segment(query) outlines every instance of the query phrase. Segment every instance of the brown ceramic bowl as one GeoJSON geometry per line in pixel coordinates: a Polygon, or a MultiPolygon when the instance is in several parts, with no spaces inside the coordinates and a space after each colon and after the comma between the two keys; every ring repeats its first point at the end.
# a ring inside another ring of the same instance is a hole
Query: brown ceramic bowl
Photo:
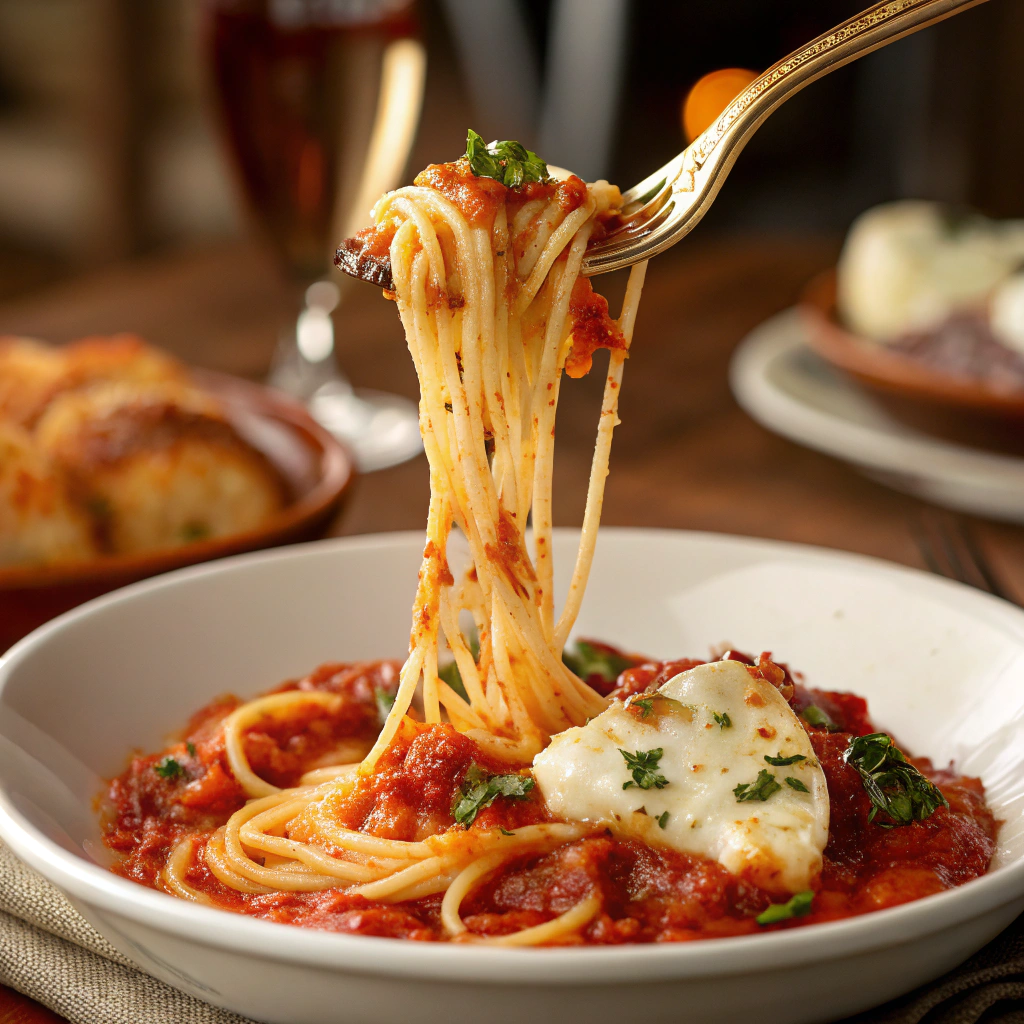
{"type": "Polygon", "coordinates": [[[943,372],[902,353],[895,352],[850,332],[839,320],[836,305],[836,273],[832,269],[813,279],[802,293],[800,305],[808,327],[807,340],[812,349],[823,359],[871,389],[893,415],[917,428],[957,442],[978,447],[1016,452],[1024,452],[1024,391],[1010,392],[993,388],[984,381],[943,372]]]}
{"type": "Polygon", "coordinates": [[[127,584],[177,568],[234,554],[322,537],[342,505],[354,476],[354,462],[347,450],[300,405],[262,386],[210,371],[194,371],[197,384],[220,400],[237,432],[271,461],[284,481],[291,500],[259,529],[215,539],[199,541],[169,550],[105,558],[62,566],[0,568],[0,651],[51,618],[83,602],[127,584]]]}

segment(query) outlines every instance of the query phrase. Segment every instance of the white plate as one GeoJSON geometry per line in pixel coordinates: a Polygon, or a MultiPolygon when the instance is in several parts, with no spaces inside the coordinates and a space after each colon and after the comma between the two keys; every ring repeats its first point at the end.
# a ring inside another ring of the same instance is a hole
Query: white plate
{"type": "Polygon", "coordinates": [[[730,373],[732,389],[740,405],[762,425],[798,443],[855,464],[868,475],[896,489],[949,508],[1013,522],[1024,522],[1024,458],[986,452],[937,439],[903,424],[888,415],[876,401],[806,347],[805,328],[798,309],[781,312],[755,329],[739,346],[733,358],[730,373]]]}
{"type": "MultiPolygon", "coordinates": [[[[1024,612],[995,599],[924,574],[855,556],[769,542],[668,531],[604,530],[579,631],[657,655],[700,655],[722,640],[755,651],[771,649],[806,673],[812,685],[855,690],[869,699],[878,722],[916,750],[983,776],[1002,827],[995,870],[961,888],[860,918],[767,935],[654,946],[520,950],[417,943],[310,931],[192,905],[116,877],[91,861],[101,851],[92,803],[103,778],[121,770],[129,748],[153,748],[196,708],[226,689],[248,697],[326,660],[400,655],[407,645],[410,602],[423,543],[421,534],[397,534],[333,541],[228,560],[148,581],[88,604],[37,631],[0,659],[0,836],[23,858],[66,892],[99,931],[145,970],[185,991],[248,1016],[281,1024],[389,1024],[587,1020],[591,1024],[631,1021],[800,1022],[836,1018],[891,998],[947,971],[990,940],[1024,908],[1024,612]]],[[[574,533],[557,532],[553,548],[561,587],[571,572],[574,533]]]]}

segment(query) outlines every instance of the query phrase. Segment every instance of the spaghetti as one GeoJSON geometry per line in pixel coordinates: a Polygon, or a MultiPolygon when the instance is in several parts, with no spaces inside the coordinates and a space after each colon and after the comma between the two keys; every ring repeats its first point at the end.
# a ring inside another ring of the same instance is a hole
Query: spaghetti
{"type": "MultiPolygon", "coordinates": [[[[430,468],[431,491],[426,541],[413,608],[409,656],[401,669],[394,701],[374,745],[361,760],[318,767],[303,775],[298,786],[281,789],[257,775],[246,756],[245,730],[259,722],[313,709],[337,710],[339,696],[297,689],[260,698],[236,709],[222,723],[227,764],[249,800],[202,844],[190,833],[180,838],[165,862],[161,878],[167,891],[185,899],[210,902],[187,878],[199,858],[224,887],[249,895],[345,888],[349,895],[395,904],[442,893],[441,922],[449,938],[471,939],[459,909],[473,889],[513,859],[541,855],[593,832],[593,825],[542,821],[515,829],[442,827],[411,841],[344,825],[346,806],[362,798],[388,750],[447,723],[493,763],[528,764],[556,732],[585,723],[604,709],[607,701],[563,664],[562,649],[577,617],[593,558],[623,374],[646,265],[632,269],[620,318],[614,322],[579,270],[588,241],[622,200],[617,189],[602,182],[588,186],[573,175],[557,182],[543,174],[512,187],[476,172],[468,157],[453,164],[431,166],[410,186],[382,197],[374,211],[375,226],[356,240],[360,258],[370,260],[397,303],[420,384],[420,427],[430,468]],[[567,599],[556,618],[551,554],[554,429],[561,376],[587,373],[596,347],[611,350],[582,531],[567,599]],[[448,549],[453,523],[468,541],[470,568],[457,581],[448,565],[448,549]],[[459,672],[462,693],[440,676],[439,653],[447,647],[459,672]],[[408,716],[419,692],[422,723],[408,716]],[[524,530],[532,517],[532,544],[524,530]]],[[[591,891],[549,921],[481,941],[515,945],[548,944],[576,934],[600,911],[600,897],[591,891]]],[[[507,180],[511,160],[497,165],[507,180]]]]}
{"type": "Polygon", "coordinates": [[[379,200],[371,228],[342,245],[339,262],[381,285],[397,303],[421,386],[420,421],[432,487],[407,660],[328,665],[246,704],[222,697],[193,717],[182,740],[163,753],[138,757],[109,787],[105,842],[124,857],[114,870],[177,897],[277,921],[369,935],[515,946],[677,941],[745,934],[865,913],[959,885],[989,869],[997,827],[980,781],[910,758],[871,723],[865,702],[852,694],[809,690],[781,664],[729,650],[714,661],[653,662],[592,641],[562,653],[576,620],[593,559],[620,389],[645,268],[634,268],[617,322],[580,272],[584,249],[621,201],[617,189],[548,177],[543,162],[514,142],[486,146],[471,132],[465,160],[429,167],[414,183],[379,200]],[[596,348],[610,349],[581,537],[565,604],[555,608],[551,554],[554,425],[562,374],[586,374],[596,348]],[[448,562],[453,528],[465,537],[470,566],[456,578],[448,562]]]}

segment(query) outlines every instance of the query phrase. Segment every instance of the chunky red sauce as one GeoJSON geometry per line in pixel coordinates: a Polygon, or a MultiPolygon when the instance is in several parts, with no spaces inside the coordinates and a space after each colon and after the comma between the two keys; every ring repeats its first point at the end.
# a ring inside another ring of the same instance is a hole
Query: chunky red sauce
{"type": "Polygon", "coordinates": [[[471,224],[488,226],[492,223],[496,210],[504,201],[511,212],[532,200],[549,200],[553,197],[567,214],[585,203],[587,192],[586,184],[574,174],[564,181],[528,182],[517,188],[509,188],[494,179],[473,174],[468,161],[464,158],[450,163],[430,165],[415,178],[414,184],[434,189],[451,201],[471,224]]]}
{"type": "MultiPolygon", "coordinates": [[[[841,757],[851,737],[874,731],[864,700],[851,694],[810,690],[765,656],[757,661],[729,652],[775,685],[798,711],[813,703],[829,717],[832,729],[805,725],[827,779],[831,806],[830,836],[820,883],[810,915],[766,928],[754,920],[775,898],[730,873],[715,862],[603,834],[571,843],[548,855],[515,861],[466,899],[461,912],[471,933],[496,936],[541,923],[567,910],[593,890],[602,895],[602,910],[576,941],[588,944],[690,940],[752,933],[844,918],[910,901],[962,884],[987,872],[997,828],[979,780],[935,768],[924,758],[912,762],[939,786],[949,803],[921,822],[887,830],[868,820],[871,806],[857,774],[841,757]]],[[[205,837],[245,802],[228,769],[219,723],[239,702],[228,696],[214,701],[192,718],[181,741],[156,754],[137,757],[109,786],[104,807],[105,843],[120,856],[117,874],[159,889],[158,874],[176,840],[189,831],[205,837]],[[154,768],[170,754],[184,771],[165,779],[154,768]]],[[[500,772],[510,767],[487,762],[473,742],[444,725],[403,729],[372,775],[338,806],[341,824],[387,838],[409,840],[455,827],[451,805],[471,761],[500,772]]],[[[247,752],[255,772],[278,786],[294,785],[305,770],[338,761],[338,752],[368,747],[379,727],[378,694],[395,692],[399,664],[386,661],[325,667],[279,688],[327,690],[344,697],[337,711],[306,710],[288,720],[260,723],[246,732],[247,752]]],[[[441,940],[440,896],[396,905],[378,904],[337,891],[245,895],[221,885],[199,857],[186,880],[220,906],[256,917],[333,931],[423,940],[441,940]]],[[[515,828],[549,819],[536,789],[526,799],[498,799],[480,812],[471,828],[515,828]]],[[[615,680],[612,697],[621,699],[662,682],[700,661],[651,662],[627,657],[632,664],[615,680]]]]}
{"type": "Polygon", "coordinates": [[[591,369],[594,352],[599,348],[616,349],[626,349],[626,344],[623,334],[615,321],[610,317],[608,303],[604,297],[594,291],[589,278],[579,277],[574,285],[570,301],[569,313],[572,324],[572,345],[564,368],[570,378],[584,377],[591,369]]]}

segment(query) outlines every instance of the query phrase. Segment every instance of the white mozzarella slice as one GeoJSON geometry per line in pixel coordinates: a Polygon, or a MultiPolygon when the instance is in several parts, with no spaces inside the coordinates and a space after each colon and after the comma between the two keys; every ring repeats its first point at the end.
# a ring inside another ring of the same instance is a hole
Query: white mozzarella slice
{"type": "Polygon", "coordinates": [[[534,760],[533,774],[551,812],[567,820],[603,823],[616,832],[718,861],[731,872],[769,891],[790,893],[808,889],[819,874],[828,837],[829,807],[826,781],[807,734],[792,709],[773,685],[753,676],[739,661],[704,664],[674,677],[661,687],[648,715],[617,702],[585,726],[560,732],[534,760]],[[639,788],[634,782],[622,750],[632,753],[662,749],[655,773],[668,781],[664,788],[639,788]],[[764,800],[739,801],[734,791],[738,785],[755,782],[761,769],[773,775],[780,787],[764,800]],[[787,766],[771,766],[764,757],[803,755],[804,759],[787,766]],[[787,777],[802,783],[807,793],[786,783],[787,777]]]}

